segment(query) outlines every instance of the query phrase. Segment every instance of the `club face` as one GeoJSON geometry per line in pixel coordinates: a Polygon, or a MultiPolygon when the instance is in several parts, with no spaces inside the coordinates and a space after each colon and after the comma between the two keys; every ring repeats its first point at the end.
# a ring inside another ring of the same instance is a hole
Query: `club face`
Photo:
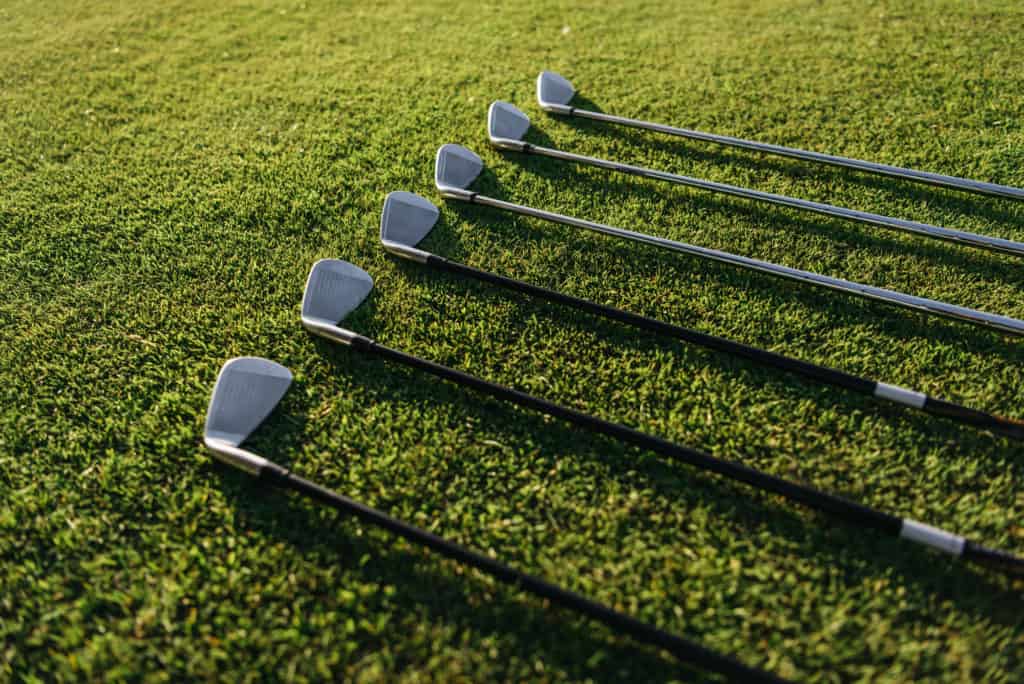
{"type": "Polygon", "coordinates": [[[394,244],[409,247],[414,247],[429,234],[439,217],[439,210],[431,202],[416,194],[403,191],[397,191],[387,194],[381,215],[380,238],[385,245],[394,244]]]}
{"type": "Polygon", "coordinates": [[[503,139],[520,141],[530,127],[530,119],[521,111],[509,102],[496,101],[489,107],[488,118],[488,135],[492,142],[503,139]]]}
{"type": "Polygon", "coordinates": [[[435,185],[442,191],[447,188],[466,189],[479,175],[483,168],[483,163],[480,157],[468,149],[460,145],[452,144],[445,144],[438,151],[435,166],[435,185]]]}
{"type": "Polygon", "coordinates": [[[334,327],[364,301],[374,286],[370,275],[360,268],[348,262],[335,259],[324,259],[314,263],[307,280],[302,303],[302,319],[304,323],[322,327],[334,327]]]}
{"type": "Polygon", "coordinates": [[[572,99],[576,91],[570,82],[559,74],[549,71],[542,71],[537,80],[537,99],[543,109],[553,105],[560,106],[566,106],[572,99]]]}
{"type": "Polygon", "coordinates": [[[292,382],[292,373],[280,364],[259,357],[237,357],[226,362],[220,372],[214,387],[207,413],[204,434],[205,440],[216,440],[237,448],[270,414],[283,396],[292,382]]]}

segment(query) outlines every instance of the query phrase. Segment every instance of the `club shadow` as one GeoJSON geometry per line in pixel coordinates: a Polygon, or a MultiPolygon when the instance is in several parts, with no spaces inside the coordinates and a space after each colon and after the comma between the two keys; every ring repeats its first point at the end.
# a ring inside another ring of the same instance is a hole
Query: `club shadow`
{"type": "MultiPolygon", "coordinates": [[[[421,553],[395,549],[392,539],[379,532],[372,535],[350,534],[349,517],[338,511],[323,509],[318,511],[222,465],[224,491],[232,501],[238,528],[254,529],[269,537],[283,540],[307,557],[307,562],[324,567],[340,567],[355,574],[360,582],[393,586],[397,592],[387,598],[360,595],[361,607],[370,612],[392,610],[403,604],[413,604],[425,610],[433,622],[456,627],[459,634],[472,634],[482,641],[489,635],[511,637],[501,643],[514,649],[504,655],[531,662],[541,653],[546,661],[581,679],[612,683],[621,681],[624,673],[629,681],[675,681],[716,682],[721,680],[660,653],[654,648],[632,641],[567,610],[545,608],[545,601],[495,581],[493,589],[469,574],[458,579],[440,571],[441,556],[426,561],[421,553]],[[592,662],[594,653],[603,652],[602,662],[615,664],[608,669],[592,662]]],[[[367,649],[386,646],[387,634],[360,642],[367,649]]],[[[684,636],[698,642],[701,635],[689,634],[684,636]]]]}
{"type": "MultiPolygon", "coordinates": [[[[839,181],[853,185],[859,185],[928,203],[945,211],[976,215],[999,224],[1000,233],[1009,236],[1019,231],[1024,210],[1016,200],[990,197],[873,174],[837,166],[808,162],[711,143],[638,131],[628,127],[604,123],[583,118],[551,115],[551,119],[564,123],[582,132],[617,141],[638,149],[649,148],[682,158],[694,159],[704,163],[725,164],[749,167],[798,178],[821,177],[830,182],[839,181]]],[[[572,104],[579,108],[602,112],[595,104],[576,95],[572,104]]]]}
{"type": "MultiPolygon", "coordinates": [[[[827,317],[829,326],[856,325],[865,326],[884,343],[884,339],[937,341],[968,345],[977,352],[996,353],[1011,359],[1024,360],[1024,347],[1015,344],[1011,336],[963,322],[947,319],[846,294],[839,296],[825,288],[808,286],[768,274],[759,273],[706,259],[677,254],[665,258],[664,250],[633,245],[627,241],[617,240],[591,234],[587,231],[547,222],[543,231],[535,229],[527,218],[482,206],[459,203],[458,214],[462,219],[489,226],[494,240],[505,241],[512,253],[523,252],[523,244],[541,245],[554,239],[562,244],[572,244],[591,255],[605,255],[635,273],[651,273],[668,270],[684,281],[696,273],[746,297],[753,296],[762,301],[789,300],[827,317]]],[[[441,245],[446,256],[457,258],[471,253],[451,238],[431,236],[429,245],[441,245]]],[[[501,195],[497,179],[485,170],[481,177],[482,193],[501,195]]]]}
{"type": "MultiPolygon", "coordinates": [[[[940,446],[954,442],[959,449],[952,460],[962,460],[965,466],[978,467],[979,462],[991,465],[993,476],[1005,474],[1005,467],[998,459],[1009,448],[1021,448],[1008,438],[889,403],[884,403],[851,391],[836,391],[835,387],[757,364],[753,361],[645,331],[575,309],[501,289],[475,280],[446,273],[433,273],[403,260],[399,266],[408,279],[422,285],[435,285],[440,278],[453,284],[474,298],[496,302],[513,301],[522,311],[522,316],[541,314],[552,320],[586,334],[593,333],[618,347],[653,357],[658,351],[671,350],[687,369],[710,368],[727,374],[753,390],[768,390],[775,396],[796,405],[810,400],[821,414],[828,407],[841,409],[845,413],[857,412],[882,419],[897,429],[909,429],[940,446]]],[[[1024,459],[1009,464],[1017,477],[1024,480],[1024,459]]]]}
{"type": "Polygon", "coordinates": [[[1024,299],[1024,270],[1018,257],[994,253],[893,230],[800,211],[722,194],[651,180],[633,178],[610,172],[599,180],[592,175],[577,172],[565,173],[566,167],[579,166],[539,156],[506,151],[501,151],[503,157],[549,180],[593,187],[595,193],[641,198],[656,203],[670,203],[675,206],[682,204],[729,218],[738,218],[755,231],[778,230],[795,233],[810,233],[827,238],[843,247],[892,252],[906,248],[900,237],[915,237],[914,255],[988,277],[996,276],[1003,282],[1017,285],[1024,299]]]}
{"type": "MultiPolygon", "coordinates": [[[[442,558],[426,562],[415,552],[390,550],[385,546],[391,542],[380,532],[377,542],[361,535],[344,534],[348,515],[326,507],[313,509],[259,481],[215,461],[222,480],[222,489],[233,503],[238,527],[250,527],[285,541],[315,558],[325,558],[336,567],[335,556],[350,560],[345,567],[362,575],[367,582],[382,582],[400,589],[402,595],[424,607],[437,622],[454,623],[461,633],[514,633],[515,656],[532,659],[542,652],[555,664],[582,678],[611,683],[623,680],[678,681],[719,682],[724,680],[614,632],[568,610],[546,607],[547,602],[496,581],[493,589],[475,581],[481,592],[496,594],[492,600],[475,602],[462,581],[443,575],[436,569],[442,558]],[[604,651],[601,661],[594,664],[594,653],[604,651]],[[615,663],[614,670],[601,667],[601,662],[615,663]],[[340,543],[329,538],[328,531],[337,533],[340,543]],[[375,556],[377,561],[367,565],[362,559],[375,556]],[[307,534],[312,529],[322,530],[315,535],[307,534]]],[[[278,455],[300,452],[308,425],[300,398],[288,394],[262,429],[248,441],[248,447],[288,469],[293,464],[278,455]]],[[[700,644],[701,634],[691,631],[679,635],[700,644]]],[[[337,350],[331,343],[317,339],[324,352],[337,350]]],[[[338,464],[340,472],[347,472],[346,464],[338,464]]],[[[316,479],[311,473],[299,473],[304,477],[316,479]]],[[[382,362],[361,360],[371,366],[382,362]]],[[[366,379],[362,372],[353,375],[366,379]]]]}
{"type": "MultiPolygon", "coordinates": [[[[359,358],[354,351],[317,339],[316,346],[338,375],[344,375],[376,400],[409,403],[425,411],[443,401],[461,408],[459,414],[473,417],[504,443],[522,443],[527,440],[553,465],[560,454],[571,453],[602,465],[625,485],[650,487],[656,494],[692,508],[703,507],[739,535],[754,529],[797,545],[799,554],[817,559],[824,567],[842,567],[844,575],[857,582],[874,577],[896,577],[907,592],[938,594],[978,615],[1015,624],[1017,612],[1004,609],[1009,601],[1015,610],[1024,609],[1024,601],[1007,588],[1009,581],[968,564],[940,559],[924,548],[839,525],[833,527],[827,516],[811,511],[806,519],[771,495],[755,492],[732,481],[700,472],[689,466],[643,452],[605,437],[586,432],[559,421],[547,421],[538,414],[518,409],[436,378],[428,387],[417,379],[424,376],[406,368],[382,369],[376,359],[359,358]]],[[[744,449],[757,457],[771,457],[771,449],[761,446],[744,449]]]]}

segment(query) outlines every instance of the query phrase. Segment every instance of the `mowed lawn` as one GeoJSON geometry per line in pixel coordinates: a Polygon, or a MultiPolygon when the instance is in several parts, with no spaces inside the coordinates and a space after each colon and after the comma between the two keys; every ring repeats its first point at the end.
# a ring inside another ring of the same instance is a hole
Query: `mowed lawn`
{"type": "MultiPolygon", "coordinates": [[[[409,189],[441,204],[432,182],[434,152],[447,141],[469,145],[488,165],[479,187],[493,196],[984,310],[1024,318],[1024,270],[1020,259],[488,148],[484,115],[492,99],[510,100],[534,119],[529,139],[572,151],[1024,241],[1023,205],[543,114],[534,100],[534,78],[548,68],[572,79],[585,105],[613,113],[1024,187],[1024,9],[1014,0],[838,3],[789,0],[706,2],[194,2],[128,3],[13,0],[0,11],[0,679],[31,682],[100,680],[701,681],[707,676],[575,616],[308,502],[269,490],[213,461],[200,443],[206,403],[220,364],[236,355],[266,355],[294,370],[296,383],[251,447],[309,478],[746,662],[802,681],[1023,681],[1024,582],[949,560],[922,548],[847,527],[783,500],[312,338],[299,325],[299,305],[307,269],[320,257],[346,258],[372,273],[378,287],[350,325],[381,342],[664,437],[970,536],[988,545],[1024,554],[1024,448],[1008,440],[387,257],[378,244],[379,211],[387,191],[409,189]]],[[[477,207],[449,203],[425,247],[478,267],[1006,415],[1024,417],[1024,345],[1011,337],[729,267],[477,207]]]]}

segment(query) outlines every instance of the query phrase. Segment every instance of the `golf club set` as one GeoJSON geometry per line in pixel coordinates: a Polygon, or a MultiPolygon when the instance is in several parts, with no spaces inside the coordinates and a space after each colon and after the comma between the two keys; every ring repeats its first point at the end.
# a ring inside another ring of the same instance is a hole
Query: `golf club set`
{"type": "MultiPolygon", "coordinates": [[[[325,258],[314,264],[305,283],[300,319],[307,331],[362,354],[405,366],[674,460],[785,498],[852,526],[913,542],[962,559],[1010,573],[1024,573],[1024,558],[987,547],[954,533],[874,508],[595,416],[387,346],[341,325],[371,293],[374,279],[354,263],[325,258]]],[[[684,639],[421,529],[304,479],[241,446],[277,406],[293,379],[287,368],[263,358],[240,357],[226,362],[216,380],[206,419],[204,443],[218,459],[278,487],[303,494],[565,608],[579,612],[641,642],[666,650],[682,661],[740,681],[781,681],[778,677],[684,639]]],[[[1024,441],[1024,423],[967,407],[892,384],[876,381],[577,297],[453,261],[418,247],[438,222],[439,209],[419,195],[397,190],[385,198],[380,221],[380,242],[388,252],[433,269],[609,319],[658,336],[680,340],[815,381],[839,387],[1024,441]]],[[[1014,335],[1024,335],[1024,321],[825,276],[487,197],[469,189],[483,169],[483,160],[464,146],[448,144],[438,149],[434,182],[442,196],[643,243],[987,327],[1014,335]]],[[[495,102],[488,111],[488,135],[494,147],[613,170],[903,231],[1022,257],[1024,244],[672,174],[534,145],[522,140],[531,125],[528,117],[509,103],[495,102]]],[[[628,119],[569,106],[575,91],[566,78],[544,71],[536,83],[541,108],[559,115],[580,117],[997,197],[1024,199],[1024,190],[628,119]]]]}

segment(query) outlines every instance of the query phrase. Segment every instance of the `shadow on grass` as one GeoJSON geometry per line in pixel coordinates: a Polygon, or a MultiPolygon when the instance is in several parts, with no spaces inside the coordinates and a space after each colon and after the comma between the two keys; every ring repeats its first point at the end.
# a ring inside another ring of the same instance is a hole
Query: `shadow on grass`
{"type": "MultiPolygon", "coordinates": [[[[574,675],[602,682],[616,682],[636,678],[653,681],[678,681],[681,672],[686,673],[686,681],[723,681],[681,664],[677,664],[667,655],[663,657],[653,648],[631,642],[626,637],[613,637],[608,629],[563,619],[572,612],[561,609],[550,610],[545,601],[508,587],[493,590],[467,574],[464,581],[440,574],[435,563],[422,559],[427,552],[398,551],[391,547],[393,543],[380,533],[371,537],[353,533],[343,513],[334,524],[327,524],[305,506],[284,498],[271,503],[268,491],[256,504],[244,504],[245,523],[303,550],[317,550],[325,557],[338,556],[337,564],[361,575],[363,582],[392,585],[397,589],[395,603],[412,603],[426,610],[435,622],[456,627],[459,634],[471,634],[484,645],[489,634],[500,635],[514,631],[515,656],[529,663],[541,653],[546,661],[574,675]],[[595,653],[603,651],[601,662],[615,663],[607,669],[589,664],[595,653]]],[[[376,644],[360,641],[364,649],[372,649],[376,644]]],[[[506,652],[501,657],[508,660],[513,654],[506,652]]]]}
{"type": "MultiPolygon", "coordinates": [[[[922,594],[934,593],[982,617],[1014,625],[1023,606],[1019,596],[969,566],[941,560],[923,549],[847,528],[832,528],[823,515],[799,516],[789,509],[730,482],[695,473],[692,469],[637,455],[627,447],[503,405],[443,382],[421,383],[422,376],[407,369],[386,367],[380,359],[365,359],[351,350],[317,339],[317,348],[338,373],[358,382],[375,399],[421,406],[453,401],[465,413],[485,420],[489,429],[513,437],[524,431],[550,460],[564,454],[600,460],[623,472],[617,478],[643,480],[658,492],[691,507],[704,507],[739,533],[761,531],[793,541],[793,553],[807,556],[817,565],[846,565],[839,578],[854,585],[885,575],[908,601],[923,600],[922,594]]],[[[513,634],[513,654],[529,662],[539,654],[571,675],[606,682],[629,680],[669,681],[684,673],[688,680],[713,681],[707,676],[679,665],[651,649],[614,636],[577,618],[565,619],[563,611],[549,611],[542,602],[521,596],[516,589],[498,588],[492,600],[476,601],[472,597],[493,593],[487,586],[468,576],[465,580],[442,576],[435,561],[424,561],[420,552],[388,549],[384,536],[353,534],[346,524],[324,523],[325,515],[296,500],[270,493],[249,478],[220,466],[225,489],[245,523],[313,555],[314,559],[358,573],[367,583],[380,582],[396,587],[392,610],[404,602],[420,605],[437,622],[456,627],[461,634],[513,634]],[[592,656],[599,651],[604,657],[595,662],[592,656]],[[253,487],[264,493],[252,497],[253,487]]],[[[292,395],[252,442],[252,449],[288,467],[279,454],[299,450],[306,428],[299,400],[292,395]]],[[[685,637],[700,642],[700,634],[683,633],[685,637]]],[[[364,648],[374,648],[374,642],[360,641],[364,648]]],[[[473,539],[472,529],[462,537],[473,539]]],[[[300,473],[315,480],[315,473],[300,473]]]]}
{"type": "MultiPolygon", "coordinates": [[[[466,289],[467,295],[496,302],[510,300],[523,310],[522,317],[541,314],[584,333],[595,333],[618,346],[634,350],[641,354],[652,354],[669,348],[688,368],[698,369],[708,367],[735,375],[746,387],[767,389],[778,396],[794,402],[810,399],[819,407],[839,407],[848,412],[858,411],[883,418],[897,427],[907,427],[937,443],[953,441],[960,447],[965,459],[976,468],[978,461],[995,463],[1005,451],[1008,438],[988,436],[984,431],[850,391],[837,392],[834,387],[794,374],[761,365],[757,362],[652,333],[565,306],[533,298],[445,272],[434,273],[401,259],[400,268],[410,280],[426,285],[440,278],[459,283],[466,289]]],[[[1013,464],[1017,476],[1024,480],[1024,462],[1013,464]]]]}
{"type": "MultiPolygon", "coordinates": [[[[382,368],[377,360],[356,359],[356,353],[325,343],[318,345],[340,375],[347,375],[379,401],[396,401],[425,407],[446,400],[464,407],[466,413],[484,420],[491,429],[504,431],[510,444],[527,434],[540,452],[554,455],[569,452],[599,461],[628,481],[635,476],[659,494],[690,507],[704,507],[739,530],[765,529],[774,536],[788,538],[799,546],[799,554],[819,559],[820,566],[835,566],[854,553],[861,560],[858,565],[847,569],[846,575],[857,580],[889,573],[908,589],[940,594],[991,619],[1013,622],[1024,603],[1003,585],[1004,578],[995,579],[967,564],[941,559],[924,548],[845,526],[833,527],[832,520],[823,515],[800,516],[777,500],[727,480],[699,473],[688,465],[667,461],[661,457],[638,457],[637,449],[504,404],[440,380],[423,383],[424,375],[407,369],[382,368]]],[[[767,448],[759,448],[765,456],[771,453],[767,448]]]]}
{"type": "MultiPolygon", "coordinates": [[[[233,502],[240,526],[251,527],[360,575],[363,582],[395,586],[392,610],[407,602],[424,608],[434,622],[456,627],[459,634],[471,636],[485,646],[489,635],[513,634],[514,653],[505,652],[501,657],[507,661],[513,654],[524,662],[532,662],[541,653],[547,664],[563,669],[573,677],[601,682],[640,681],[675,681],[718,682],[724,679],[675,661],[669,654],[633,641],[566,609],[551,606],[547,601],[494,580],[494,589],[478,581],[472,572],[457,579],[440,573],[437,560],[427,561],[424,556],[443,557],[425,550],[403,551],[393,549],[393,540],[379,531],[370,536],[352,532],[349,516],[339,512],[333,520],[325,520],[325,515],[259,481],[218,464],[223,475],[224,489],[233,502]]],[[[270,422],[279,451],[287,451],[284,445],[297,445],[305,422],[274,417],[270,422]]],[[[387,609],[388,599],[360,598],[371,603],[370,611],[387,609]]],[[[384,635],[375,641],[359,640],[364,650],[385,646],[384,635]]],[[[253,441],[254,449],[268,455],[258,439],[253,441]]],[[[690,639],[699,643],[699,635],[688,635],[690,639]]]]}
{"type": "MultiPolygon", "coordinates": [[[[588,134],[624,142],[628,145],[639,148],[647,147],[683,158],[689,158],[709,163],[732,163],[799,178],[818,177],[828,183],[839,182],[857,184],[923,202],[946,211],[977,215],[996,223],[1002,223],[1002,234],[1011,235],[1019,229],[1023,213],[1014,200],[991,197],[903,180],[831,165],[809,162],[696,140],[690,140],[649,132],[643,132],[623,126],[599,122],[579,117],[551,115],[551,118],[588,134]]],[[[572,106],[599,112],[603,111],[595,103],[576,94],[572,106]]]]}

